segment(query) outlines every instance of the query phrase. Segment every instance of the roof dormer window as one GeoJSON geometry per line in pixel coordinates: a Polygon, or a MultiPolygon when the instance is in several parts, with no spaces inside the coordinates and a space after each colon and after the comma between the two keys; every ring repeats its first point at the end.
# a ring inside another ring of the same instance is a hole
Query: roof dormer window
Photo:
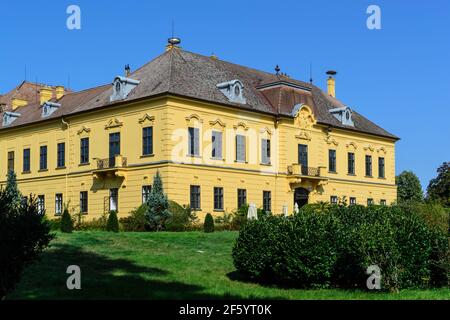
{"type": "Polygon", "coordinates": [[[121,76],[117,76],[114,80],[112,84],[113,84],[113,92],[111,96],[110,95],[110,100],[111,102],[119,100],[122,100],[126,98],[132,90],[140,84],[140,82],[141,81],[121,76]]]}
{"type": "Polygon", "coordinates": [[[354,124],[352,118],[352,110],[348,107],[341,107],[339,108],[331,109],[330,112],[334,117],[344,125],[350,126],[354,126],[354,124]]]}
{"type": "Polygon", "coordinates": [[[42,106],[42,118],[44,118],[48,117],[61,107],[61,104],[52,102],[45,102],[42,106]]]}
{"type": "Polygon", "coordinates": [[[227,98],[230,102],[242,104],[246,104],[246,100],[244,97],[244,87],[241,81],[239,80],[233,80],[231,81],[230,81],[218,84],[217,87],[227,98]]]}
{"type": "Polygon", "coordinates": [[[4,112],[3,117],[3,121],[2,123],[3,127],[6,127],[12,124],[17,118],[21,116],[21,114],[12,112],[4,112]]]}

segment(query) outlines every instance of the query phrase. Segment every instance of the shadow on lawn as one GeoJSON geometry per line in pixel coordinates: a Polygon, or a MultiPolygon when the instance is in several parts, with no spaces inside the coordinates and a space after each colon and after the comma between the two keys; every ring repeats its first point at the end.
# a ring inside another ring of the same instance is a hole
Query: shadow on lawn
{"type": "Polygon", "coordinates": [[[170,275],[166,270],[138,265],[131,261],[124,259],[113,259],[94,253],[85,251],[75,246],[57,244],[43,254],[41,260],[26,270],[21,282],[14,293],[7,299],[64,299],[187,299],[243,299],[239,296],[227,295],[213,295],[202,292],[205,288],[201,286],[172,281],[164,281],[164,277],[170,275]],[[70,291],[66,287],[66,281],[69,276],[66,272],[68,265],[78,265],[81,269],[81,283],[82,289],[70,291]],[[158,277],[162,279],[153,279],[158,277]]]}

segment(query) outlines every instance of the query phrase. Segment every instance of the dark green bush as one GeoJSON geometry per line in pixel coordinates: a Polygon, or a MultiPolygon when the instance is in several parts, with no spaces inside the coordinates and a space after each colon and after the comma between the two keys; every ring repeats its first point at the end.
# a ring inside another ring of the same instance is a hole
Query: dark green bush
{"type": "Polygon", "coordinates": [[[301,287],[321,287],[332,286],[365,288],[368,276],[365,272],[370,265],[377,265],[382,271],[382,288],[386,290],[397,290],[401,288],[445,285],[448,281],[449,251],[449,244],[447,235],[436,227],[428,225],[422,217],[414,212],[407,212],[400,207],[373,206],[317,205],[303,207],[298,215],[287,217],[270,217],[246,223],[240,233],[233,250],[233,260],[237,270],[253,278],[291,284],[301,287]]]}
{"type": "Polygon", "coordinates": [[[49,226],[51,231],[59,231],[61,228],[61,218],[58,218],[54,219],[47,219],[47,222],[49,226]]]}
{"type": "Polygon", "coordinates": [[[191,230],[192,226],[198,221],[197,217],[194,211],[188,206],[182,206],[177,203],[173,201],[169,201],[169,209],[170,217],[167,221],[165,225],[165,230],[167,231],[180,232],[184,231],[191,230]]]}
{"type": "Polygon", "coordinates": [[[143,232],[147,231],[146,226],[146,219],[145,215],[148,209],[146,204],[143,204],[138,208],[132,211],[128,217],[125,217],[120,219],[120,223],[122,226],[124,231],[129,232],[143,232]]]}
{"type": "Polygon", "coordinates": [[[204,225],[204,232],[206,233],[210,233],[214,232],[214,221],[212,215],[209,213],[208,213],[205,218],[204,225]]]}
{"type": "Polygon", "coordinates": [[[116,211],[111,211],[109,215],[106,227],[106,231],[118,233],[119,231],[119,224],[118,220],[117,213],[116,211]]]}
{"type": "Polygon", "coordinates": [[[63,214],[61,218],[61,225],[60,223],[61,228],[61,232],[66,233],[72,233],[72,232],[74,228],[74,224],[71,216],[69,212],[68,208],[65,208],[63,212],[63,214]]]}

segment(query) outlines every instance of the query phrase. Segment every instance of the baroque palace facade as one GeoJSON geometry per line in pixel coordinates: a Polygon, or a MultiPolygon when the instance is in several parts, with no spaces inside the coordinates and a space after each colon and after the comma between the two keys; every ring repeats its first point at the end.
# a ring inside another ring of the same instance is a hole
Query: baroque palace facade
{"type": "Polygon", "coordinates": [[[395,144],[398,138],[373,123],[335,98],[334,72],[329,73],[326,94],[314,85],[292,79],[278,71],[272,74],[185,51],[172,42],[164,53],[139,69],[131,73],[127,66],[125,76],[117,76],[110,84],[78,92],[69,92],[63,88],[40,86],[37,98],[32,101],[21,99],[12,106],[3,101],[0,134],[0,183],[4,186],[8,169],[16,172],[20,189],[24,195],[33,194],[38,197],[39,206],[50,216],[61,214],[64,202],[91,218],[116,209],[122,217],[141,204],[149,194],[154,175],[159,171],[169,199],[194,208],[199,214],[229,212],[246,203],[251,203],[278,214],[285,208],[291,213],[297,205],[322,201],[335,202],[345,197],[347,202],[362,204],[390,204],[396,200],[395,171],[395,144]]]}

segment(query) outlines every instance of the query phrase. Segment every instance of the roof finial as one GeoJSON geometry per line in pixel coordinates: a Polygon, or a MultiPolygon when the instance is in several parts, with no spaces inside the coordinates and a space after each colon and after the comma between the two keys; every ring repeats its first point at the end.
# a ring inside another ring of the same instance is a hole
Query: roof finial
{"type": "Polygon", "coordinates": [[[279,66],[280,65],[276,65],[275,69],[276,73],[276,75],[280,75],[279,74],[281,70],[279,66]]]}

